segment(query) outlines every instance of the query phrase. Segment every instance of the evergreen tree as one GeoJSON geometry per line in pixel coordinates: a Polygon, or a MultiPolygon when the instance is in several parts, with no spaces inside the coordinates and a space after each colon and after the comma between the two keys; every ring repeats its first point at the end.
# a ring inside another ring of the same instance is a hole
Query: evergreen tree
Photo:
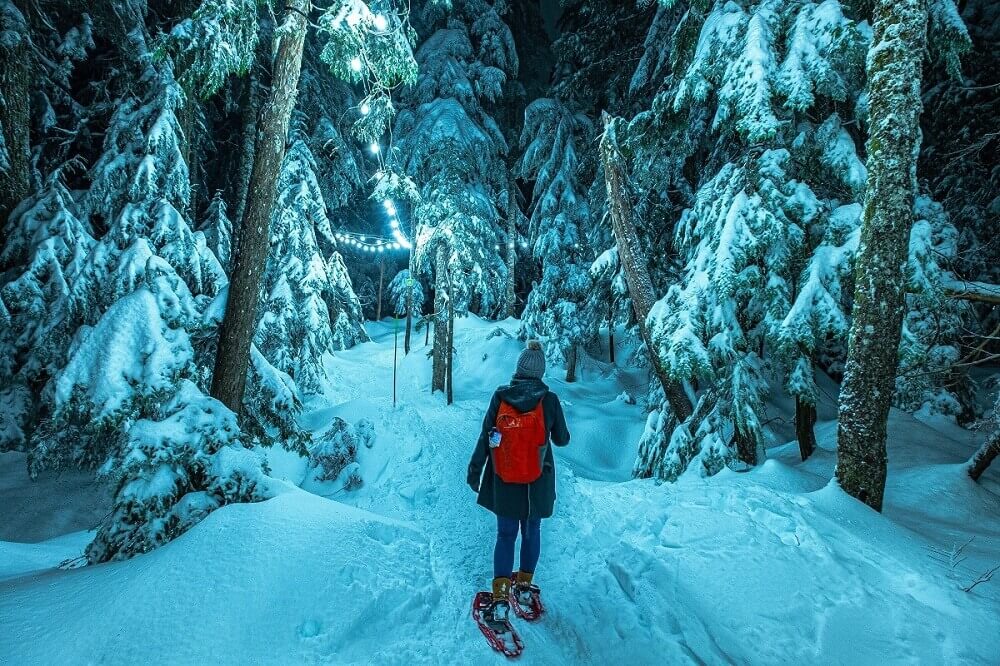
{"type": "MultiPolygon", "coordinates": [[[[850,303],[849,294],[866,172],[842,114],[858,114],[864,121],[863,56],[870,37],[864,22],[838,2],[790,4],[764,0],[743,6],[732,3],[694,3],[677,17],[669,5],[660,9],[652,27],[660,36],[673,24],[669,62],[658,39],[650,41],[634,84],[648,87],[659,71],[663,86],[650,108],[631,123],[627,145],[635,161],[649,167],[636,175],[640,212],[655,221],[660,210],[683,209],[663,254],[680,260],[680,280],[668,289],[650,317],[668,372],[677,382],[696,378],[714,405],[706,420],[719,425],[711,430],[712,446],[685,440],[688,452],[669,452],[656,458],[670,462],[653,473],[672,480],[703,453],[713,461],[733,454],[753,464],[763,452],[763,403],[769,366],[782,373],[786,390],[797,399],[797,428],[804,458],[812,451],[816,367],[836,373],[843,358],[850,303]]],[[[939,255],[915,252],[916,272],[938,273],[939,255]]],[[[646,226],[652,244],[661,243],[655,226],[646,226]]],[[[924,284],[926,294],[939,287],[937,280],[924,284]]],[[[664,446],[671,436],[662,432],[664,446]]]]}
{"type": "Polygon", "coordinates": [[[24,16],[11,0],[0,0],[0,232],[6,233],[8,217],[20,201],[29,194],[30,180],[29,170],[30,86],[30,37],[24,16]]]}
{"type": "Polygon", "coordinates": [[[461,314],[471,309],[485,315],[497,314],[504,303],[507,267],[498,250],[505,244],[497,202],[508,182],[504,160],[508,147],[501,130],[489,110],[501,98],[505,83],[517,73],[518,63],[513,38],[500,13],[501,6],[482,0],[461,0],[450,15],[444,8],[428,4],[422,17],[429,34],[416,53],[421,77],[403,96],[408,108],[400,112],[393,133],[399,139],[393,157],[396,167],[419,184],[421,199],[414,212],[416,227],[414,266],[421,273],[434,275],[436,316],[433,390],[444,390],[452,354],[447,342],[452,312],[461,314]]]}
{"type": "MultiPolygon", "coordinates": [[[[586,200],[578,184],[577,146],[592,135],[592,127],[584,116],[572,113],[557,100],[544,98],[535,101],[526,109],[522,141],[526,148],[518,166],[519,176],[534,183],[528,236],[533,239],[533,254],[542,266],[542,280],[534,285],[522,316],[529,336],[543,339],[548,357],[565,361],[567,382],[575,379],[578,348],[596,337],[593,315],[585,308],[591,287],[589,252],[586,235],[589,213],[586,200]]],[[[514,238],[508,238],[508,253],[513,251],[514,238]]]]}
{"type": "Polygon", "coordinates": [[[278,369],[289,374],[303,393],[317,393],[326,376],[322,357],[328,351],[345,348],[367,339],[361,314],[361,307],[339,255],[336,250],[329,260],[322,255],[318,238],[323,237],[329,245],[334,243],[325,205],[315,173],[315,160],[304,141],[297,139],[287,151],[278,182],[278,194],[272,226],[272,245],[264,278],[264,311],[257,328],[256,342],[263,355],[278,369]],[[334,336],[332,322],[338,323],[338,338],[334,336]],[[338,321],[342,313],[348,322],[338,321]]]}
{"type": "Polygon", "coordinates": [[[407,314],[407,307],[411,317],[419,317],[422,312],[425,299],[425,292],[423,286],[419,280],[412,277],[409,269],[403,269],[397,273],[390,282],[388,287],[390,300],[393,306],[393,313],[398,316],[407,314]]]}
{"type": "MultiPolygon", "coordinates": [[[[251,333],[256,323],[262,276],[267,264],[269,232],[290,118],[300,75],[310,2],[297,0],[286,8],[282,25],[277,28],[277,42],[271,92],[259,125],[247,217],[242,223],[225,316],[222,323],[211,393],[232,409],[239,410],[242,404],[251,353],[251,333]]],[[[321,57],[336,75],[345,80],[358,82],[365,81],[375,89],[371,103],[372,111],[355,129],[363,138],[379,135],[393,113],[387,90],[416,76],[410,48],[410,34],[398,17],[374,14],[362,0],[340,0],[326,8],[320,26],[327,40],[321,57]]]]}
{"type": "Polygon", "coordinates": [[[216,193],[208,209],[201,228],[205,236],[207,246],[217,258],[223,269],[228,271],[231,264],[233,225],[227,214],[227,207],[221,193],[216,193]]]}

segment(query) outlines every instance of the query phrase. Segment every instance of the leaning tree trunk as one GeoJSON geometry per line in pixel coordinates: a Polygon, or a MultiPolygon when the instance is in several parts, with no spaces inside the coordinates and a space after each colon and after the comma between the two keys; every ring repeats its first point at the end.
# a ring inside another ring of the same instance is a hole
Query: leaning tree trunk
{"type": "Polygon", "coordinates": [[[968,473],[973,480],[978,481],[981,476],[990,465],[1000,454],[1000,425],[998,428],[984,443],[969,462],[968,473]]]}
{"type": "Polygon", "coordinates": [[[275,33],[279,35],[274,57],[272,85],[259,122],[246,216],[240,226],[238,249],[235,254],[225,314],[221,327],[211,394],[236,413],[241,413],[250,352],[262,279],[268,255],[270,222],[276,196],[278,175],[284,155],[290,116],[295,103],[310,4],[309,0],[288,0],[282,26],[275,33]]]}
{"type": "Polygon", "coordinates": [[[5,32],[5,39],[0,42],[0,129],[3,133],[1,144],[7,149],[0,152],[0,236],[5,238],[9,214],[27,196],[30,188],[30,149],[29,145],[30,107],[30,78],[29,31],[21,13],[11,4],[6,7],[0,6],[0,31],[5,32]]]}
{"type": "Polygon", "coordinates": [[[913,220],[919,134],[921,62],[926,45],[927,0],[877,0],[874,12],[874,36],[867,62],[869,117],[866,199],[862,217],[861,238],[856,265],[854,302],[844,379],[840,393],[839,412],[837,481],[845,491],[880,512],[882,507],[887,466],[886,442],[888,417],[894,388],[905,303],[904,294],[909,237],[913,220]]]}
{"type": "Polygon", "coordinates": [[[515,273],[516,263],[516,225],[518,212],[516,198],[514,178],[511,178],[508,187],[507,236],[507,268],[508,272],[506,284],[505,316],[509,318],[515,317],[516,311],[515,273]]]}
{"type": "Polygon", "coordinates": [[[448,260],[448,254],[446,244],[440,241],[436,249],[435,266],[435,275],[434,324],[434,336],[432,356],[432,392],[446,390],[447,351],[448,342],[447,308],[450,297],[447,286],[448,260]]]}
{"type": "Polygon", "coordinates": [[[600,144],[606,182],[609,209],[611,214],[613,230],[617,244],[620,262],[624,272],[641,334],[655,373],[663,388],[666,399],[679,423],[683,423],[693,413],[693,407],[681,384],[668,376],[646,321],[648,315],[656,299],[645,256],[632,219],[632,211],[626,187],[626,179],[622,163],[624,158],[619,151],[613,123],[606,111],[603,115],[605,131],[600,144]]]}
{"type": "Polygon", "coordinates": [[[814,427],[817,420],[817,413],[815,405],[804,400],[800,397],[796,397],[795,420],[796,437],[798,442],[802,461],[807,460],[815,450],[816,446],[814,427]]]}

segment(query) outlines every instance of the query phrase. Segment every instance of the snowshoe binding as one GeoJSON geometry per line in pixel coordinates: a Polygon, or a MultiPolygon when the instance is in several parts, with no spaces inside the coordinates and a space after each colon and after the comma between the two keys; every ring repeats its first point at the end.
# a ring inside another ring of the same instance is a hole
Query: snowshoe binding
{"type": "Polygon", "coordinates": [[[538,620],[545,611],[540,596],[540,588],[532,583],[516,582],[510,587],[510,605],[516,616],[529,622],[538,620]]]}
{"type": "Polygon", "coordinates": [[[510,610],[510,603],[504,599],[494,600],[492,592],[482,591],[475,596],[472,607],[472,616],[491,647],[498,652],[510,658],[514,658],[520,655],[523,649],[523,644],[519,635],[510,622],[509,614],[510,610]]]}

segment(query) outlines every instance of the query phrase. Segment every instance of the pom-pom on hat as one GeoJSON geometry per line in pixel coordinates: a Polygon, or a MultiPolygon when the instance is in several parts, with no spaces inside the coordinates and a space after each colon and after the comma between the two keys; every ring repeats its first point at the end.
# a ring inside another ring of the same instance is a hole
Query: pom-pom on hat
{"type": "Polygon", "coordinates": [[[540,379],[544,375],[546,362],[541,343],[537,340],[527,340],[526,347],[521,353],[518,359],[516,368],[515,377],[525,378],[540,379]]]}

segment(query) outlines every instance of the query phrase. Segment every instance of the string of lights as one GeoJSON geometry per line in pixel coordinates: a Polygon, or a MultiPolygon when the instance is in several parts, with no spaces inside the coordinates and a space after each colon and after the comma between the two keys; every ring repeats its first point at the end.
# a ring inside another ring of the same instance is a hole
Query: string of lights
{"type": "MultiPolygon", "coordinates": [[[[341,231],[336,234],[337,240],[347,247],[370,253],[383,253],[387,251],[399,251],[404,250],[408,252],[412,249],[412,244],[401,228],[395,203],[390,199],[386,199],[382,202],[389,218],[392,238],[341,231]]],[[[366,79],[361,77],[365,90],[365,97],[358,106],[358,112],[366,117],[372,111],[369,99],[373,96],[366,79]]],[[[379,141],[372,141],[367,149],[378,162],[380,174],[384,172],[383,151],[379,141]]],[[[389,27],[388,20],[384,14],[374,14],[373,25],[377,33],[385,33],[389,27]]],[[[361,73],[366,64],[357,56],[350,61],[351,70],[361,73]]]]}

